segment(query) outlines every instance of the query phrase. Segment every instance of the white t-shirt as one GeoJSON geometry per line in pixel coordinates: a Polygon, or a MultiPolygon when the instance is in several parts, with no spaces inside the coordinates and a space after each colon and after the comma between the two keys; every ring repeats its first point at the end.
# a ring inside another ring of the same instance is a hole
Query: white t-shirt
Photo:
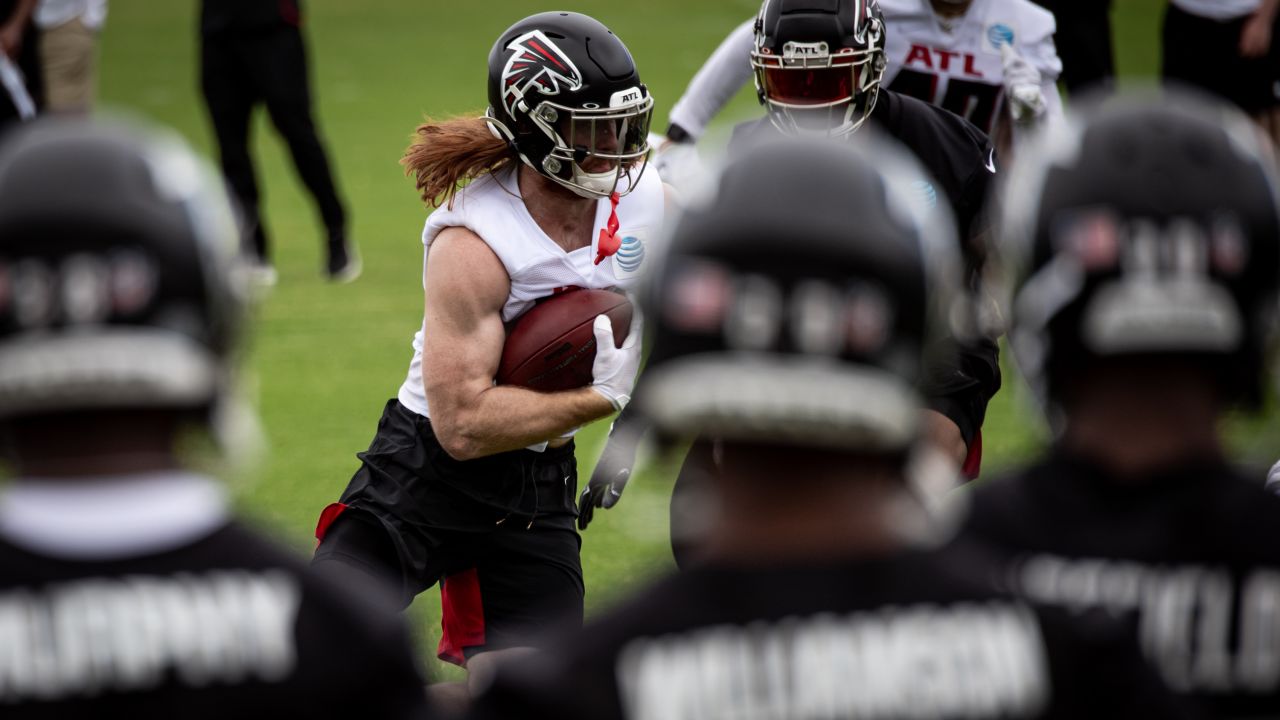
{"type": "Polygon", "coordinates": [[[1171,0],[1172,4],[1187,13],[1208,19],[1219,21],[1233,20],[1253,14],[1261,5],[1261,0],[1171,0]]]}
{"type": "MultiPolygon", "coordinates": [[[[557,290],[573,287],[593,289],[629,289],[635,286],[647,266],[646,255],[651,255],[650,244],[658,235],[664,219],[665,199],[663,185],[656,172],[645,171],[634,191],[622,197],[616,209],[622,246],[617,253],[594,265],[600,230],[606,227],[612,206],[608,199],[599,199],[591,245],[567,253],[540,229],[520,197],[515,166],[476,180],[459,191],[452,209],[442,207],[430,215],[423,232],[425,288],[425,267],[431,242],[447,227],[466,227],[479,236],[502,262],[510,278],[510,292],[501,312],[504,323],[519,317],[539,299],[553,295],[557,290]]],[[[414,355],[397,397],[403,406],[421,415],[430,417],[422,379],[422,354],[426,339],[420,327],[413,339],[414,355]]]]}
{"type": "Polygon", "coordinates": [[[101,28],[104,23],[107,12],[107,0],[40,0],[34,12],[34,21],[40,29],[49,29],[62,25],[79,17],[86,27],[96,30],[101,28]]]}
{"type": "MultiPolygon", "coordinates": [[[[990,134],[992,126],[988,118],[994,119],[1003,105],[1003,70],[998,42],[1008,41],[1041,75],[1041,85],[1051,118],[1061,116],[1062,107],[1056,84],[1062,69],[1053,41],[1056,24],[1052,14],[1028,0],[975,0],[963,16],[957,18],[948,32],[944,30],[928,0],[880,0],[886,23],[886,70],[882,85],[888,87],[905,70],[903,92],[957,112],[990,134]],[[910,73],[929,74],[923,80],[910,73]],[[904,90],[909,83],[914,92],[904,90]]],[[[743,84],[751,80],[750,55],[754,47],[753,18],[735,28],[696,74],[670,113],[670,119],[696,138],[743,84]]]]}

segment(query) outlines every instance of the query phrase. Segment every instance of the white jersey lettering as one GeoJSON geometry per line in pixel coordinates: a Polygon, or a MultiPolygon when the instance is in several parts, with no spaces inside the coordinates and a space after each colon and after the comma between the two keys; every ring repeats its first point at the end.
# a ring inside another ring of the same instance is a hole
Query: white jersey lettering
{"type": "Polygon", "coordinates": [[[1078,610],[1100,608],[1118,616],[1137,613],[1141,648],[1172,690],[1183,692],[1271,694],[1280,689],[1280,570],[1258,569],[1236,581],[1225,568],[1194,565],[1157,566],[1122,560],[1072,559],[1051,555],[1032,555],[1019,563],[1015,580],[1028,599],[1078,610]]]}
{"type": "Polygon", "coordinates": [[[228,570],[202,574],[90,579],[52,586],[40,591],[20,589],[0,594],[0,703],[92,696],[103,691],[124,692],[156,688],[172,670],[179,681],[191,687],[252,681],[277,682],[292,673],[297,661],[294,629],[301,591],[294,579],[282,571],[255,572],[228,570]]]}
{"type": "Polygon", "coordinates": [[[1043,642],[1035,616],[1022,605],[994,603],[892,608],[841,616],[826,614],[744,626],[717,626],[688,634],[636,639],[624,648],[616,668],[626,717],[632,720],[680,720],[732,718],[786,718],[804,720],[838,717],[878,718],[997,717],[1030,715],[1047,703],[1049,684],[1043,642]]]}

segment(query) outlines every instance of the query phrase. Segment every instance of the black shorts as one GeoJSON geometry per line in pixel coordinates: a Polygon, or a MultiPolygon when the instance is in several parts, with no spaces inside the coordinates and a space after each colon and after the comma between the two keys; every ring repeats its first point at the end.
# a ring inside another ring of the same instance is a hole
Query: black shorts
{"type": "Polygon", "coordinates": [[[444,452],[426,419],[392,400],[387,403],[374,439],[339,502],[326,508],[317,527],[316,568],[333,561],[388,581],[398,592],[403,606],[439,580],[441,584],[444,633],[438,653],[442,659],[460,664],[478,651],[527,646],[553,625],[582,620],[584,589],[580,559],[580,537],[575,530],[577,473],[572,444],[540,453],[522,449],[468,461],[457,461],[444,452]]]}
{"type": "Polygon", "coordinates": [[[1274,86],[1277,76],[1274,58],[1269,55],[1258,58],[1245,58],[1240,55],[1239,48],[1241,32],[1247,17],[1221,22],[1190,14],[1171,4],[1167,8],[1163,28],[1163,48],[1162,73],[1165,80],[1173,80],[1225,98],[1251,114],[1269,109],[1277,104],[1274,86]]]}

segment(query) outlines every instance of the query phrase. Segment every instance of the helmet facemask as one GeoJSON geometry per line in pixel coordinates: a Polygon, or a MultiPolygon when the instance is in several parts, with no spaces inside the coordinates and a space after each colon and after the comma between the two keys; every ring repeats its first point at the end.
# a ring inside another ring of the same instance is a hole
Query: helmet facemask
{"type": "Polygon", "coordinates": [[[653,105],[652,97],[636,89],[615,94],[616,105],[608,108],[575,107],[544,100],[528,115],[532,123],[549,141],[551,147],[538,165],[528,163],[545,176],[583,197],[600,198],[615,194],[626,195],[636,187],[646,166],[649,149],[647,138],[653,105]]]}
{"type": "Polygon", "coordinates": [[[768,110],[770,119],[779,130],[788,134],[804,134],[843,137],[857,130],[868,118],[875,104],[885,67],[884,56],[878,42],[872,41],[867,49],[842,48],[831,54],[826,42],[810,43],[786,42],[782,55],[775,54],[767,47],[754,50],[751,57],[759,97],[768,110]]]}

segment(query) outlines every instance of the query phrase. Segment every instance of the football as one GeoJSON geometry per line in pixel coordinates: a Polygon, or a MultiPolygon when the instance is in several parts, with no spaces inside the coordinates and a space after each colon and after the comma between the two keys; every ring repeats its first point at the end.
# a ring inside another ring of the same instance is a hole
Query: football
{"type": "Polygon", "coordinates": [[[624,295],[609,290],[573,289],[542,300],[516,320],[508,332],[496,378],[498,384],[515,385],[546,392],[567,390],[587,386],[592,382],[592,371],[596,348],[593,324],[597,315],[606,314],[611,321],[616,345],[620,347],[629,332],[632,315],[632,305],[624,295]]]}

